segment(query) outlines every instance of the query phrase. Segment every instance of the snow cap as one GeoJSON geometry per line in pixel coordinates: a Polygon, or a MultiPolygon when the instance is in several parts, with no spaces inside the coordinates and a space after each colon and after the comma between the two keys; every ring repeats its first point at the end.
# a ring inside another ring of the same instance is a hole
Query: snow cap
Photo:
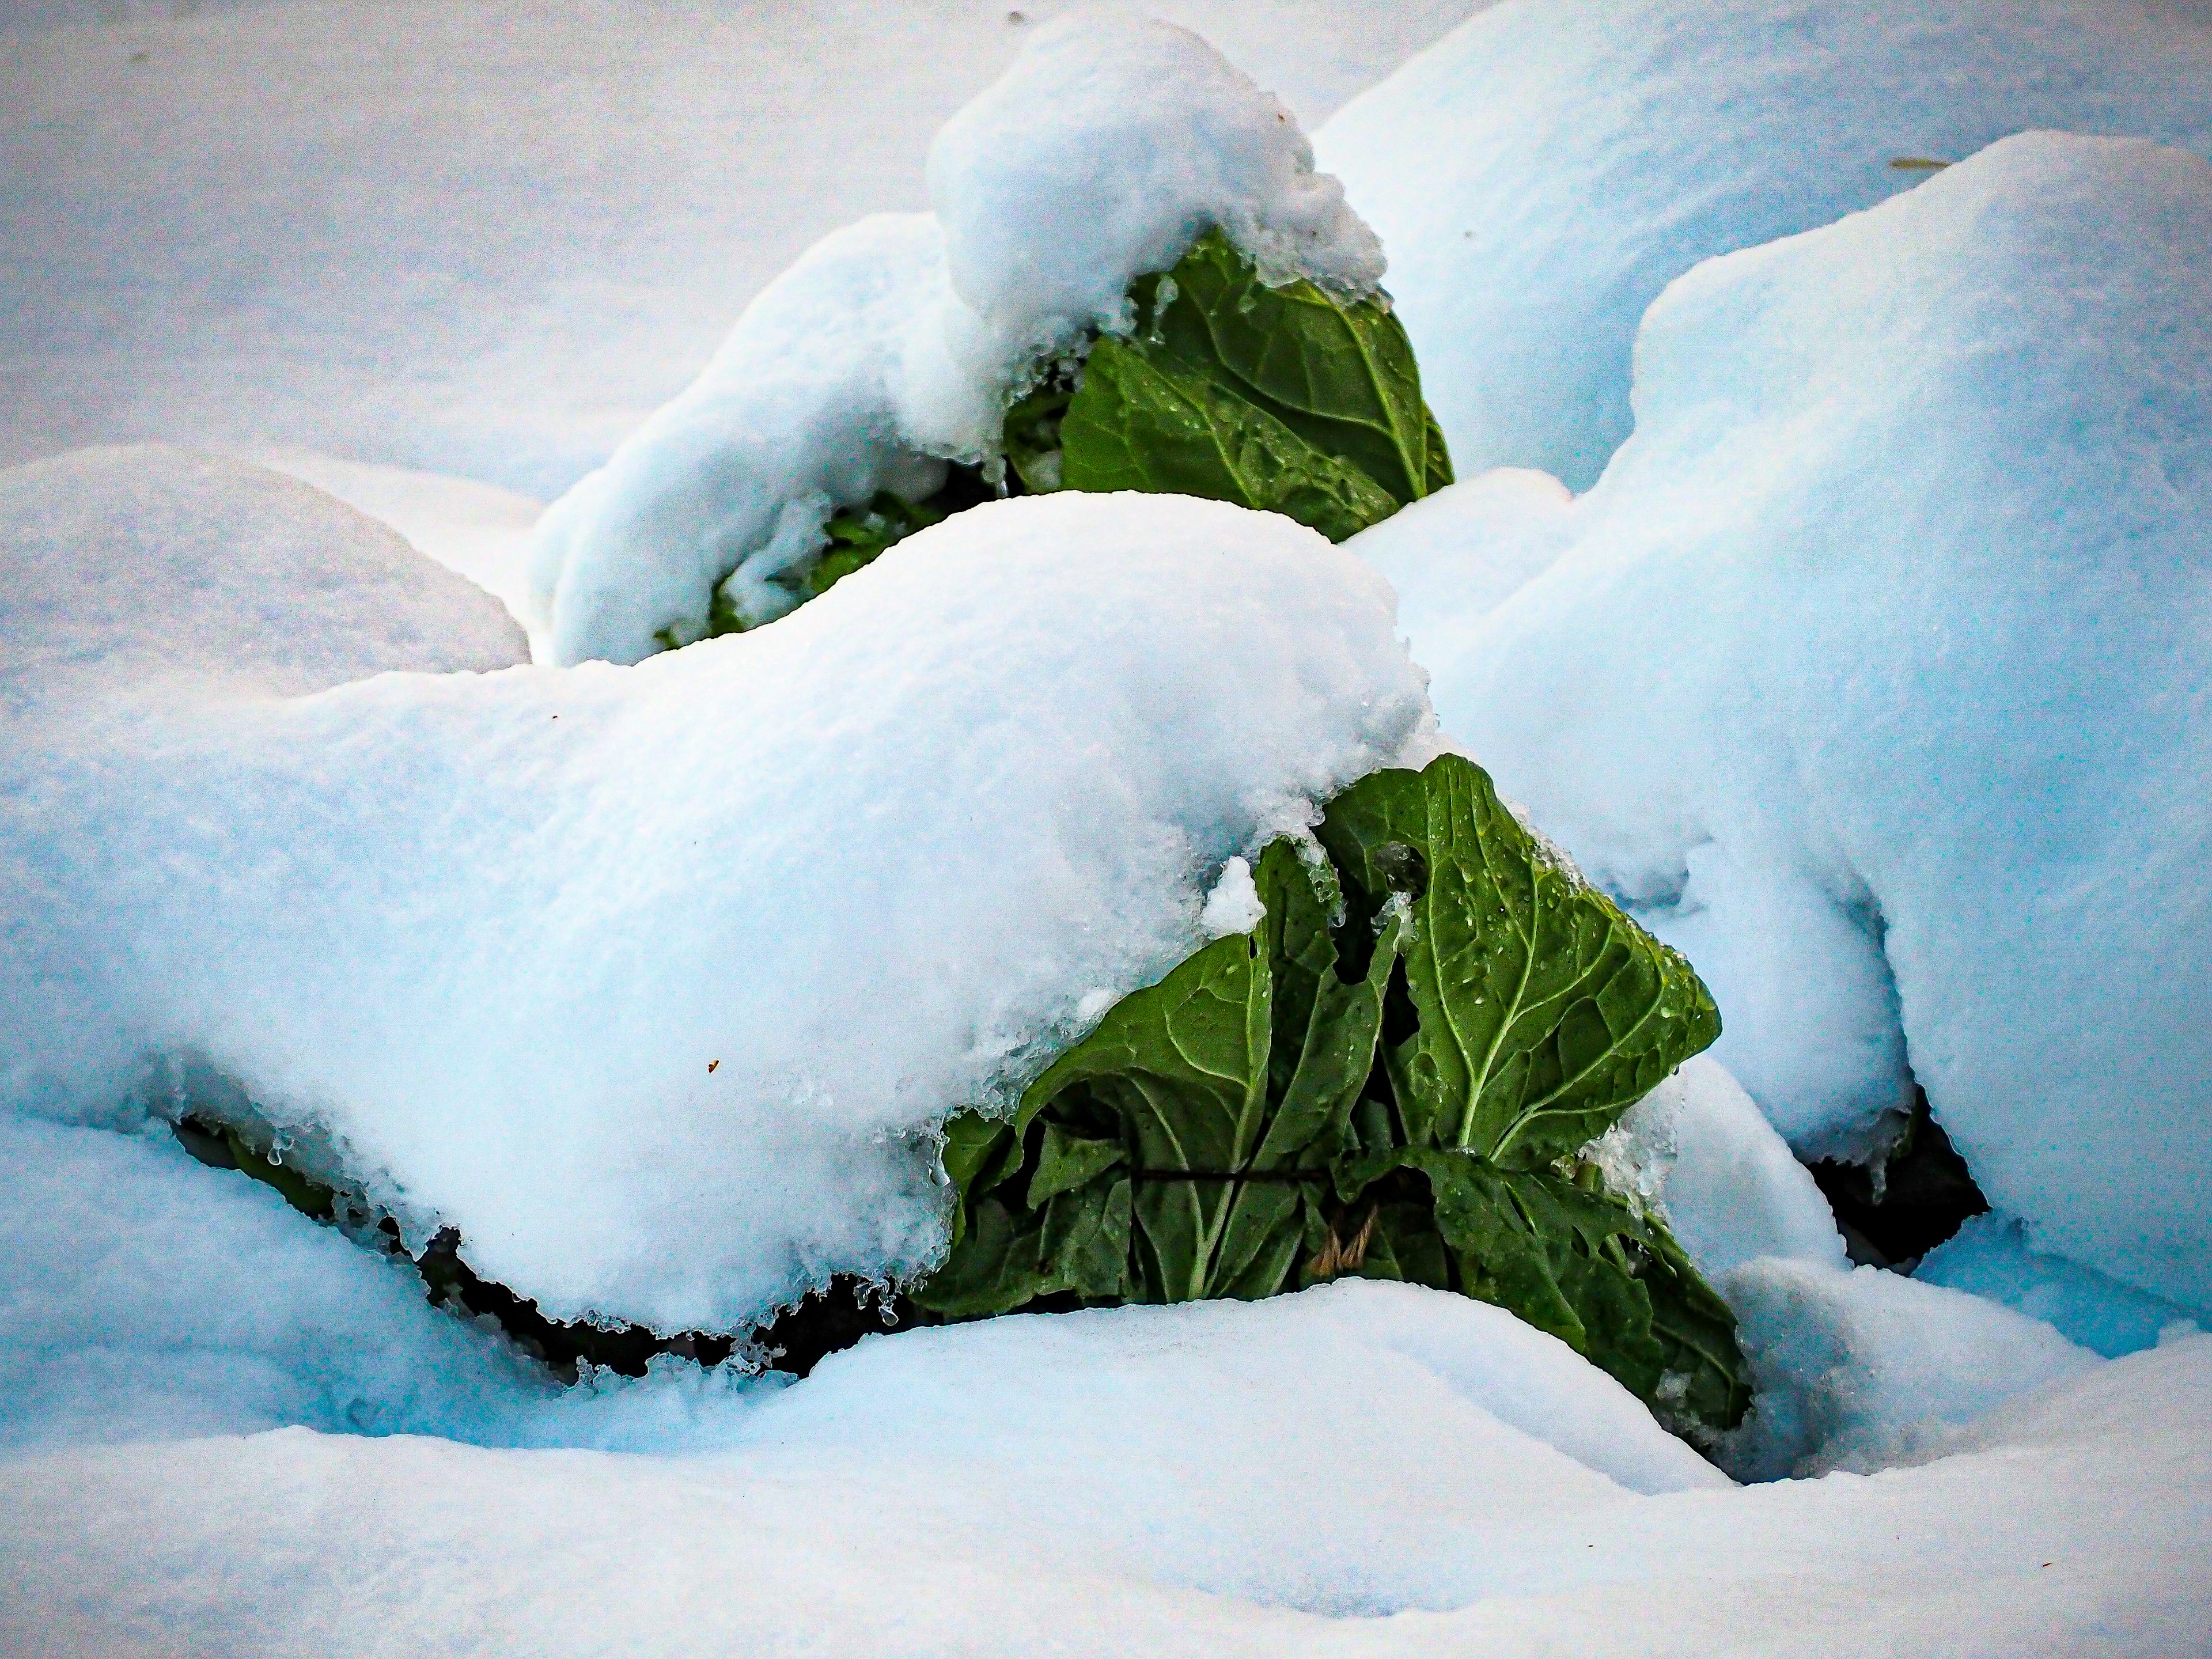
{"type": "Polygon", "coordinates": [[[1133,276],[1168,268],[1208,225],[1218,225],[1273,278],[1303,276],[1347,295],[1372,293],[1385,267],[1378,238],[1347,204],[1340,182],[1314,171],[1313,149],[1291,113],[1192,32],[1158,21],[1077,14],[1041,29],[1007,73],[948,122],[933,147],[927,168],[931,199],[945,231],[951,283],[963,301],[1004,329],[1033,339],[1063,325],[1116,325],[1133,276]]]}

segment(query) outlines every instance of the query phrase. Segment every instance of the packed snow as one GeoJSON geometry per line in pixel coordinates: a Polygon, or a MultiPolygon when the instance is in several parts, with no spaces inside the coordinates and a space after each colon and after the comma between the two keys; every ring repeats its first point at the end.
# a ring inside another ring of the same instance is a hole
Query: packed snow
{"type": "MultiPolygon", "coordinates": [[[[786,623],[627,669],[381,675],[306,698],[235,697],[219,678],[64,746],[9,732],[0,855],[34,878],[8,888],[6,1102],[83,1121],[240,1092],[307,1165],[362,1182],[418,1246],[438,1224],[459,1227],[470,1265],[566,1318],[592,1311],[672,1331],[747,1322],[841,1271],[881,1279],[921,1269],[945,1237],[930,1131],[952,1109],[1004,1100],[1086,1020],[1196,947],[1203,903],[1227,861],[1313,819],[1319,803],[1375,767],[1433,752],[1424,680],[1396,637],[1388,588],[1353,557],[1282,519],[1163,498],[1066,496],[1002,502],[950,520],[786,623]]],[[[165,612],[140,605],[83,613],[76,653],[107,636],[157,646],[173,629],[165,612]]],[[[346,565],[338,553],[291,568],[293,590],[312,599],[346,565]]],[[[242,650],[276,599],[258,586],[233,629],[242,650]]],[[[0,486],[40,500],[53,465],[0,486]]],[[[166,557],[154,531],[108,554],[166,557]]]]}
{"type": "Polygon", "coordinates": [[[1874,211],[1699,267],[1654,306],[1638,342],[1638,429],[1592,491],[1540,511],[1521,489],[1493,515],[1437,506],[1450,532],[1425,543],[1385,526],[1353,543],[1413,594],[1403,617],[1445,723],[1596,878],[1699,966],[1725,1013],[1718,1057],[1801,1152],[1866,1146],[1916,1077],[1992,1204],[2024,1222],[2031,1243],[2191,1308],[2212,1304],[2212,1157],[2198,1124],[2212,1070],[2201,1012],[2212,990],[2212,888],[2206,885],[2212,539],[2212,164],[2142,142],[2033,135],[2007,140],[1874,211]],[[1522,557],[1499,546],[1533,534],[1547,563],[1501,603],[1484,605],[1486,575],[1522,557]],[[1474,574],[1466,605],[1450,602],[1450,574],[1463,562],[1474,574]]]}
{"type": "Polygon", "coordinates": [[[1334,180],[1313,173],[1311,149],[1290,112],[1194,34],[1159,23],[1081,15],[1041,28],[1006,76],[947,123],[929,153],[932,214],[874,216],[825,238],[753,301],[704,373],[545,513],[532,553],[529,604],[555,662],[629,662],[704,636],[718,585],[746,626],[775,619],[797,601],[776,580],[818,555],[831,512],[866,503],[879,489],[918,501],[942,485],[947,459],[984,464],[994,458],[1003,412],[1041,361],[1077,347],[1085,329],[1133,326],[1126,291],[1133,276],[1171,266],[1201,230],[1218,225],[1269,271],[1366,294],[1381,274],[1381,251],[1334,180]]]}
{"type": "Polygon", "coordinates": [[[1632,429],[1631,348],[1644,311],[1668,283],[1707,258],[1816,228],[1914,187],[1929,163],[1960,161],[2002,137],[2036,128],[2152,137],[2212,154],[2212,17],[2203,9],[2106,0],[1510,0],[1484,11],[1334,114],[1316,136],[1320,159],[1384,240],[1395,294],[1461,477],[1499,466],[1537,468],[1585,489],[1632,429]]]}

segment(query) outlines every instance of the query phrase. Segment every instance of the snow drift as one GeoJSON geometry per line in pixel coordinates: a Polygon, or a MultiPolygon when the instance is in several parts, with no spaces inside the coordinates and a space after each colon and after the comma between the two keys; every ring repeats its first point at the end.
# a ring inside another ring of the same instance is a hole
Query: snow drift
{"type": "Polygon", "coordinates": [[[1485,11],[1344,107],[1316,135],[1317,151],[1383,239],[1398,302],[1462,477],[1498,466],[1538,467],[1584,489],[1631,429],[1631,348],[1642,313],[1668,282],[1706,258],[1818,227],[1909,188],[1927,173],[1892,162],[1958,161],[2006,135],[2040,127],[2148,137],[2212,152],[2212,33],[2174,19],[2152,20],[2124,0],[1511,0],[1485,11]]]}
{"type": "MultiPolygon", "coordinates": [[[[1285,520],[1170,497],[1062,497],[1004,502],[959,515],[785,623],[625,669],[380,675],[306,697],[244,695],[221,673],[112,717],[101,675],[62,718],[11,726],[0,754],[0,862],[24,875],[6,887],[4,1103],[88,1120],[139,1105],[173,1113],[210,1090],[243,1094],[295,1161],[352,1175],[421,1242],[437,1224],[459,1226],[471,1266],[569,1319],[592,1310],[672,1330],[746,1322],[841,1270],[883,1278],[924,1266],[945,1237],[929,1130],[950,1109],[1003,1097],[1117,997],[1156,977],[1201,941],[1200,909],[1225,860],[1311,821],[1318,803],[1375,767],[1431,753],[1424,681],[1395,637],[1389,589],[1356,560],[1285,520]]],[[[307,635],[344,562],[241,547],[241,568],[258,571],[227,638],[249,659],[273,611],[307,635]]],[[[150,583],[141,605],[79,613],[76,650],[155,653],[173,626],[150,583]]],[[[101,555],[167,557],[152,528],[101,555]]],[[[2,484],[20,501],[48,488],[37,471],[2,484]]]]}

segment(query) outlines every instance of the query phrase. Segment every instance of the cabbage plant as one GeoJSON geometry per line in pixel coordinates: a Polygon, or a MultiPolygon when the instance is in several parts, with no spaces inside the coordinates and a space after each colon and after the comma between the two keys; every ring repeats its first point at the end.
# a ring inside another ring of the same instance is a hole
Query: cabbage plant
{"type": "Polygon", "coordinates": [[[1035,1306],[1266,1297],[1347,1275],[1403,1280],[1465,1293],[1501,1305],[1599,1364],[1680,1431],[1706,1440],[1739,1422],[1750,1397],[1732,1316],[1658,1218],[1604,1189],[1581,1151],[1677,1066],[1718,1037],[1716,1006],[1687,962],[1644,932],[1514,817],[1477,765],[1448,755],[1422,770],[1375,773],[1332,802],[1310,848],[1279,840],[1262,852],[1254,878],[1266,915],[1252,931],[1209,943],[1155,985],[1126,997],[1027,1090],[1012,1119],[963,1112],[947,1124],[944,1164],[958,1193],[949,1258],[913,1299],[936,1316],[971,1318],[1035,1306]]]}

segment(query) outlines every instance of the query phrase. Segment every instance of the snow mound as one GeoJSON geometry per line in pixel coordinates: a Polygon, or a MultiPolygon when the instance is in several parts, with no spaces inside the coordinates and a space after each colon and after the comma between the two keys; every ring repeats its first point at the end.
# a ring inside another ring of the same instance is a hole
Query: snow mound
{"type": "Polygon", "coordinates": [[[526,658],[522,632],[489,595],[422,557],[392,531],[318,491],[255,465],[160,446],[93,449],[0,472],[0,704],[15,714],[76,707],[90,697],[120,693],[144,700],[218,679],[234,693],[295,696],[388,670],[435,672],[505,667],[526,658]]]}
{"type": "MultiPolygon", "coordinates": [[[[1434,753],[1424,679],[1397,639],[1388,586],[1357,560],[1284,519],[1170,497],[1066,496],[993,503],[921,534],[785,624],[623,668],[379,677],[302,699],[184,701],[65,752],[10,738],[0,752],[0,864],[36,876],[2,888],[10,951],[0,966],[0,1103],[101,1119],[130,1096],[162,1112],[210,1088],[240,1091],[307,1165],[334,1164],[366,1183],[419,1243],[434,1224],[459,1226],[470,1265],[570,1319],[592,1310],[672,1330],[746,1322],[840,1271],[887,1276],[922,1267],[945,1237],[930,1132],[948,1110],[1004,1099],[1095,1013],[1197,948],[1203,905],[1230,859],[1314,820],[1318,804],[1375,768],[1434,753]]],[[[161,617],[102,612],[112,627],[160,637],[161,617]]]]}
{"type": "Polygon", "coordinates": [[[1766,243],[1878,204],[1927,176],[1893,161],[1958,161],[2006,135],[2039,127],[2153,137],[2203,152],[2212,149],[2212,33],[2096,0],[1510,0],[1485,11],[1344,107],[1318,131],[1317,151],[1381,234],[1391,260],[1392,286],[1462,477],[1499,465],[1537,467],[1586,489],[1631,429],[1631,348],[1640,317],[1667,283],[1710,256],[1766,243]]]}
{"type": "Polygon", "coordinates": [[[1720,1287],[1739,1317],[1739,1337],[1752,1367],[1757,1396],[1755,1411],[1732,1438],[1726,1462],[1746,1479],[1768,1479],[1842,1468],[1878,1468],[1943,1440],[1948,1431],[1973,1423],[2008,1401],[2087,1371],[2100,1363],[2094,1354],[2069,1342],[2049,1325],[1984,1299],[1868,1266],[1844,1272],[1812,1262],[1762,1258],[1726,1274],[1720,1287]]]}
{"type": "Polygon", "coordinates": [[[1073,344],[1085,325],[1132,326],[1122,295],[1135,275],[1170,266],[1206,226],[1218,223],[1267,268],[1357,292],[1371,289],[1382,269],[1379,248],[1333,180],[1313,174],[1310,147],[1290,112],[1193,34],[1164,24],[1082,14],[1041,28],[1004,78],[946,126],[930,157],[931,214],[876,216],[823,239],[754,301],[702,374],[546,512],[530,557],[530,621],[559,664],[599,659],[626,664],[705,635],[714,590],[726,576],[738,616],[749,625],[773,619],[794,602],[772,579],[814,555],[830,514],[884,490],[917,500],[943,483],[945,458],[981,462],[995,452],[1003,411],[1040,355],[1073,344]]]}
{"type": "Polygon", "coordinates": [[[1414,1286],[1349,1281],[1256,1303],[1218,1302],[1012,1316],[862,1341],[749,1416],[738,1449],[752,1479],[895,1471],[895,1490],[927,1481],[1004,1538],[1121,1573],[1271,1603],[1341,1613],[1383,1613],[1431,1601],[1438,1580],[1531,1522],[1566,1520],[1654,1493],[1727,1491],[1729,1480],[1661,1427],[1636,1399],[1561,1343],[1487,1304],[1414,1286]]]}
{"type": "Polygon", "coordinates": [[[1917,1079],[1993,1206],[2027,1221],[2032,1243],[2190,1306],[2212,1306],[2212,1147],[2200,1130],[2212,1072],[2202,1011],[2212,1000],[2212,831],[2202,807],[2212,783],[2212,165],[2143,142],[2032,134],[2007,140],[1883,206],[1810,234],[1710,262],[1668,289],[1638,337],[1638,430],[1588,495],[1556,507],[1542,571],[1493,608],[1449,604],[1449,568],[1496,569],[1529,514],[1464,515],[1426,547],[1381,542],[1384,574],[1434,599],[1404,618],[1445,723],[1601,884],[1699,966],[1727,1022],[1716,1054],[1800,1151],[1851,1150],[1917,1079]]]}
{"type": "Polygon", "coordinates": [[[1159,22],[1077,13],[1040,29],[1010,72],[948,122],[930,151],[928,180],[954,289],[971,308],[1013,337],[1044,344],[1085,324],[1127,329],[1125,289],[1136,274],[1170,268],[1204,228],[1218,225],[1277,281],[1300,275],[1358,297],[1372,292],[1383,270],[1376,237],[1347,206],[1339,181],[1315,173],[1312,150],[1293,115],[1194,33],[1159,22]]]}

